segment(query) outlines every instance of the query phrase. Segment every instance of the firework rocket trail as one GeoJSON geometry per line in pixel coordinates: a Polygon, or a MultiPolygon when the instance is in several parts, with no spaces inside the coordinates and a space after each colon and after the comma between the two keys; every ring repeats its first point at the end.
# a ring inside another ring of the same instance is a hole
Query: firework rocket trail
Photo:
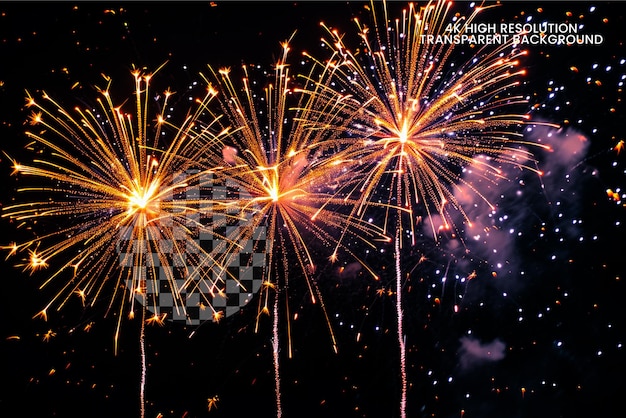
{"type": "Polygon", "coordinates": [[[145,300],[142,309],[142,315],[140,333],[140,342],[141,364],[140,396],[140,417],[143,418],[145,417],[145,397],[146,375],[147,368],[145,346],[145,312],[146,314],[145,300]]]}

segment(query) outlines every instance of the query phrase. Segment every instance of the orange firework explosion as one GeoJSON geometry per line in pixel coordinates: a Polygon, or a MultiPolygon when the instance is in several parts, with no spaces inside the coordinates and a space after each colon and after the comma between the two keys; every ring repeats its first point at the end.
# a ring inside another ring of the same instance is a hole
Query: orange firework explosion
{"type": "Polygon", "coordinates": [[[459,36],[484,8],[476,6],[469,17],[450,16],[450,1],[433,1],[420,8],[411,3],[399,18],[390,19],[386,2],[370,4],[372,27],[355,19],[361,40],[360,48],[353,52],[344,43],[342,34],[322,23],[330,39],[322,39],[333,55],[324,63],[315,61],[324,68],[323,76],[307,94],[321,96],[350,122],[336,127],[337,134],[353,138],[337,157],[353,163],[347,175],[340,179],[345,195],[357,202],[353,209],[353,216],[361,218],[374,202],[383,201],[389,203],[383,226],[393,225],[395,237],[396,301],[402,387],[400,415],[405,416],[407,386],[402,313],[402,280],[400,254],[405,232],[415,244],[415,227],[421,219],[428,219],[434,237],[440,232],[438,222],[447,230],[451,227],[450,208],[464,214],[467,224],[471,225],[455,193],[469,191],[486,200],[472,183],[463,179],[463,170],[470,169],[495,185],[502,177],[502,163],[532,170],[532,155],[524,141],[520,128],[529,122],[529,116],[519,111],[526,108],[527,100],[514,92],[525,72],[520,66],[520,59],[527,53],[509,42],[498,45],[474,46],[477,51],[460,65],[454,63],[456,45],[436,41],[435,35],[445,33],[446,23],[459,28],[459,36]]]}
{"type": "MultiPolygon", "coordinates": [[[[273,80],[264,89],[264,95],[256,95],[254,78],[250,79],[248,66],[243,66],[243,82],[239,85],[232,81],[230,69],[212,70],[205,78],[209,84],[215,84],[220,92],[222,110],[231,126],[230,133],[219,148],[211,146],[216,174],[247,192],[247,196],[241,196],[238,204],[244,213],[252,214],[246,227],[237,229],[234,235],[227,236],[229,242],[236,243],[249,238],[262,227],[266,230],[266,266],[259,301],[259,313],[270,313],[270,293],[275,292],[273,311],[274,315],[274,356],[276,375],[276,391],[279,395],[278,360],[278,295],[283,292],[286,305],[287,332],[290,336],[288,296],[287,292],[292,266],[289,260],[292,254],[297,261],[296,266],[305,278],[313,303],[319,302],[329,327],[333,346],[336,351],[335,338],[315,278],[317,270],[314,251],[327,251],[326,257],[332,262],[338,262],[342,252],[355,259],[368,269],[349,247],[358,242],[375,249],[375,240],[387,240],[379,227],[346,214],[349,210],[339,210],[344,207],[352,207],[356,202],[335,196],[339,186],[334,179],[344,168],[344,162],[334,157],[332,151],[339,146],[327,130],[310,128],[315,125],[332,123],[336,115],[322,111],[326,104],[313,98],[306,101],[297,98],[301,92],[291,76],[287,62],[289,43],[284,42],[282,57],[276,62],[273,80]],[[295,107],[288,106],[293,99],[295,107]],[[321,244],[316,248],[313,242],[321,244]]],[[[237,248],[233,244],[228,252],[232,256],[237,256],[237,248]]],[[[291,344],[289,335],[289,356],[291,356],[291,344]]],[[[280,415],[280,400],[278,396],[277,404],[280,415]]]]}
{"type": "MultiPolygon", "coordinates": [[[[41,103],[28,93],[27,106],[33,109],[30,119],[32,130],[25,133],[32,140],[26,147],[38,153],[31,165],[13,162],[14,174],[37,180],[37,184],[19,189],[19,198],[27,195],[33,198],[3,208],[3,215],[24,226],[37,222],[37,232],[47,227],[45,233],[25,242],[8,246],[12,254],[28,250],[29,257],[22,266],[31,273],[50,267],[54,269],[41,287],[60,281],[60,289],[38,315],[47,319],[48,310],[54,305],[60,310],[73,295],[78,295],[83,304],[93,305],[102,294],[111,294],[109,310],[121,294],[120,314],[130,302],[128,310],[132,317],[135,295],[145,294],[146,285],[158,289],[157,284],[148,282],[156,277],[157,266],[184,265],[184,255],[195,243],[192,237],[204,226],[189,220],[201,209],[198,201],[172,199],[173,195],[201,177],[203,172],[197,169],[185,177],[178,176],[198,166],[200,148],[188,140],[200,128],[192,121],[205,110],[200,106],[178,128],[169,123],[165,114],[171,92],[165,92],[161,105],[161,112],[155,115],[153,126],[149,100],[151,75],[135,69],[134,114],[125,113],[121,106],[115,105],[109,93],[110,81],[108,77],[94,108],[67,110],[43,92],[41,103]],[[165,128],[173,128],[173,139],[164,145],[165,128]],[[172,243],[167,249],[163,243],[172,243]]],[[[176,300],[179,288],[172,269],[164,270],[176,300]]],[[[205,141],[218,140],[221,133],[213,135],[205,128],[202,133],[205,141]]],[[[209,90],[206,96],[198,101],[206,105],[215,94],[209,90]]],[[[206,256],[207,263],[215,263],[197,244],[195,250],[206,256]]],[[[176,308],[184,309],[184,305],[176,301],[176,308]]]]}
{"type": "MultiPolygon", "coordinates": [[[[350,118],[349,131],[353,144],[342,152],[342,158],[353,161],[361,173],[357,186],[350,182],[349,195],[358,201],[357,212],[360,216],[376,198],[385,198],[403,208],[413,220],[418,218],[414,212],[417,207],[422,208],[429,219],[435,213],[441,217],[445,228],[451,227],[448,212],[453,208],[463,213],[463,209],[453,192],[462,185],[480,195],[473,185],[463,180],[462,169],[470,165],[486,179],[494,182],[501,177],[500,164],[509,164],[526,169],[533,169],[528,163],[533,156],[525,147],[540,145],[526,143],[519,128],[529,122],[529,115],[518,112],[526,108],[527,100],[513,92],[525,70],[520,68],[520,60],[526,53],[510,43],[482,47],[462,65],[455,65],[453,58],[454,45],[426,41],[426,35],[443,33],[452,2],[441,1],[430,3],[419,9],[411,3],[399,19],[390,20],[386,4],[371,6],[373,28],[356,20],[363,46],[356,55],[344,44],[340,33],[322,24],[331,38],[323,42],[331,48],[333,54],[326,64],[325,75],[311,94],[323,94],[328,102],[340,103],[344,118],[350,118]],[[379,194],[381,184],[385,184],[386,196],[379,194]]],[[[471,23],[482,9],[477,6],[471,15],[465,19],[464,25],[471,23]]],[[[431,227],[435,235],[439,231],[431,218],[431,227]]],[[[411,221],[410,226],[413,236],[415,223],[411,221]]]]}

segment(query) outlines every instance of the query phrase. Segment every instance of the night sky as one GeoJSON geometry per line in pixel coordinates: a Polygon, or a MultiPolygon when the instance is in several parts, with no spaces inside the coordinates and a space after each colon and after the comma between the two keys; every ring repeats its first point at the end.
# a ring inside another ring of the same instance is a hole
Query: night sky
{"type": "MultiPolygon", "coordinates": [[[[525,131],[525,139],[550,144],[554,152],[536,152],[542,178],[531,172],[511,173],[511,180],[488,196],[498,208],[493,214],[478,205],[467,213],[473,221],[489,227],[491,237],[462,245],[445,234],[436,242],[425,233],[402,254],[407,273],[404,296],[409,388],[406,416],[478,418],[610,417],[623,411],[626,392],[624,259],[626,182],[623,88],[626,77],[624,5],[617,2],[506,2],[481,16],[484,22],[552,21],[584,24],[584,32],[603,35],[602,45],[528,46],[520,92],[529,99],[528,110],[534,120],[558,124],[561,128],[534,127],[525,131]],[[418,264],[420,254],[429,259],[418,264]]],[[[208,65],[239,67],[243,62],[269,68],[281,52],[280,43],[296,32],[292,42],[294,71],[307,70],[298,58],[303,50],[323,60],[327,53],[320,45],[320,20],[347,33],[345,43],[358,44],[353,17],[368,21],[365,2],[229,2],[2,2],[0,8],[0,148],[16,160],[32,160],[24,133],[30,111],[25,106],[25,91],[45,91],[64,104],[91,103],[102,73],[112,77],[114,93],[132,97],[132,66],[153,70],[167,62],[155,79],[155,88],[184,92],[208,65]]],[[[0,417],[138,417],[140,372],[139,320],[122,321],[119,354],[112,353],[117,317],[107,312],[106,298],[93,308],[84,310],[78,301],[50,314],[47,322],[34,317],[54,294],[54,288],[39,289],[46,272],[28,275],[2,254],[0,344],[0,417]]],[[[284,417],[398,417],[400,388],[396,328],[392,245],[379,247],[383,251],[367,260],[381,275],[379,282],[362,275],[342,276],[327,265],[317,279],[339,345],[335,355],[321,309],[310,303],[305,282],[292,278],[291,301],[294,356],[290,360],[282,350],[282,398],[284,417]]],[[[256,301],[218,323],[189,326],[170,323],[146,328],[147,359],[146,417],[276,417],[271,346],[271,319],[265,316],[255,334],[256,301]]],[[[0,202],[4,207],[18,197],[19,176],[12,176],[11,162],[3,153],[0,157],[0,202]]],[[[0,246],[25,239],[26,233],[2,217],[0,246]]],[[[453,7],[465,15],[471,3],[458,1],[453,7]]],[[[390,2],[391,16],[406,4],[390,2]]],[[[465,46],[455,59],[461,60],[470,54],[465,46]]],[[[187,107],[182,93],[176,106],[187,107]]]]}

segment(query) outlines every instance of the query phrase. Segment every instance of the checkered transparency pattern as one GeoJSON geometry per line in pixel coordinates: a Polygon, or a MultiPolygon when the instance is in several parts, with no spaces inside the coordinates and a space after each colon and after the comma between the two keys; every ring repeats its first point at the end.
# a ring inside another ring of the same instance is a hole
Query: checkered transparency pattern
{"type": "MultiPolygon", "coordinates": [[[[213,211],[213,200],[236,202],[251,196],[228,182],[219,181],[210,173],[202,173],[198,170],[188,170],[175,176],[174,183],[181,183],[188,179],[187,187],[179,189],[163,200],[186,202],[184,206],[199,209],[197,213],[181,215],[175,223],[172,215],[159,220],[159,227],[169,229],[166,235],[171,238],[149,243],[139,240],[131,241],[132,227],[121,227],[117,247],[120,266],[127,271],[127,287],[133,289],[133,279],[145,284],[145,295],[137,294],[137,301],[147,304],[147,309],[153,313],[166,314],[166,319],[174,322],[196,325],[208,320],[215,320],[214,310],[227,317],[236,313],[249,302],[261,286],[265,262],[266,227],[262,226],[252,231],[248,238],[237,241],[238,247],[235,251],[224,237],[240,237],[239,232],[252,213],[242,215],[239,205],[235,204],[219,211],[213,211]],[[227,260],[217,267],[211,259],[227,260]]],[[[176,215],[174,208],[171,214],[176,215]]]]}

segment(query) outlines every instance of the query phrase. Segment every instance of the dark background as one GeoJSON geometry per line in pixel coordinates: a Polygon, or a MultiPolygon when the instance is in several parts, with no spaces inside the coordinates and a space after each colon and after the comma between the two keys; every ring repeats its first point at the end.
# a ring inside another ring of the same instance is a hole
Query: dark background
{"type": "MultiPolygon", "coordinates": [[[[466,277],[468,267],[425,238],[414,251],[406,251],[405,266],[415,265],[415,254],[425,254],[433,261],[409,275],[405,301],[409,388],[408,415],[412,417],[582,417],[612,415],[622,410],[626,391],[624,349],[624,205],[608,199],[605,191],[625,187],[624,154],[613,149],[624,136],[623,120],[624,38],[623,4],[599,2],[507,2],[485,14],[485,21],[526,21],[527,16],[553,21],[584,22],[586,32],[604,34],[602,46],[530,47],[522,90],[537,107],[535,117],[563,125],[564,131],[585,136],[589,145],[579,160],[556,175],[545,194],[537,181],[535,193],[524,204],[525,217],[515,227],[525,232],[514,244],[515,263],[527,273],[519,277],[512,268],[506,286],[490,277],[487,262],[477,262],[479,277],[469,286],[450,280],[442,285],[441,278],[446,266],[466,277]],[[502,360],[479,362],[468,368],[461,367],[460,338],[470,335],[483,343],[502,341],[507,345],[502,360]],[[562,208],[553,205],[559,193],[568,193],[562,208]],[[458,313],[453,312],[460,295],[466,296],[458,313]],[[574,232],[563,233],[571,224],[577,225],[574,232]]],[[[320,21],[342,29],[355,43],[353,15],[367,21],[364,3],[356,2],[229,2],[83,2],[3,2],[0,6],[0,148],[19,159],[26,161],[24,91],[45,90],[63,103],[90,102],[103,72],[114,79],[114,93],[131,95],[131,65],[153,69],[168,61],[155,80],[155,88],[184,91],[206,65],[238,67],[243,61],[270,67],[280,52],[280,43],[298,30],[292,44],[294,58],[304,49],[322,58],[320,21]]],[[[50,298],[53,289],[37,289],[44,276],[22,273],[11,259],[1,263],[0,346],[0,415],[10,417],[137,417],[139,413],[139,321],[124,321],[117,357],[112,353],[116,317],[104,317],[105,305],[86,311],[74,305],[50,315],[48,322],[32,318],[50,298]],[[49,329],[57,334],[47,343],[41,339],[49,329]]],[[[308,302],[304,283],[294,284],[291,305],[299,317],[293,324],[294,358],[288,360],[282,350],[282,395],[284,416],[365,417],[398,417],[399,387],[394,297],[377,292],[393,287],[393,277],[383,274],[380,283],[358,278],[347,281],[331,274],[318,278],[339,344],[339,353],[334,355],[321,310],[308,302]]],[[[259,333],[254,333],[255,301],[236,316],[195,328],[171,324],[148,328],[147,417],[275,416],[269,318],[263,319],[259,333]],[[207,399],[218,395],[217,409],[207,410],[207,399]]],[[[1,204],[12,201],[18,181],[11,175],[10,161],[1,155],[1,204]]],[[[2,246],[21,237],[15,226],[2,218],[2,246]]],[[[381,269],[392,263],[391,248],[373,264],[381,269]]],[[[454,6],[465,13],[470,3],[461,1],[454,6]]],[[[397,10],[405,4],[392,1],[390,10],[397,10]]]]}

